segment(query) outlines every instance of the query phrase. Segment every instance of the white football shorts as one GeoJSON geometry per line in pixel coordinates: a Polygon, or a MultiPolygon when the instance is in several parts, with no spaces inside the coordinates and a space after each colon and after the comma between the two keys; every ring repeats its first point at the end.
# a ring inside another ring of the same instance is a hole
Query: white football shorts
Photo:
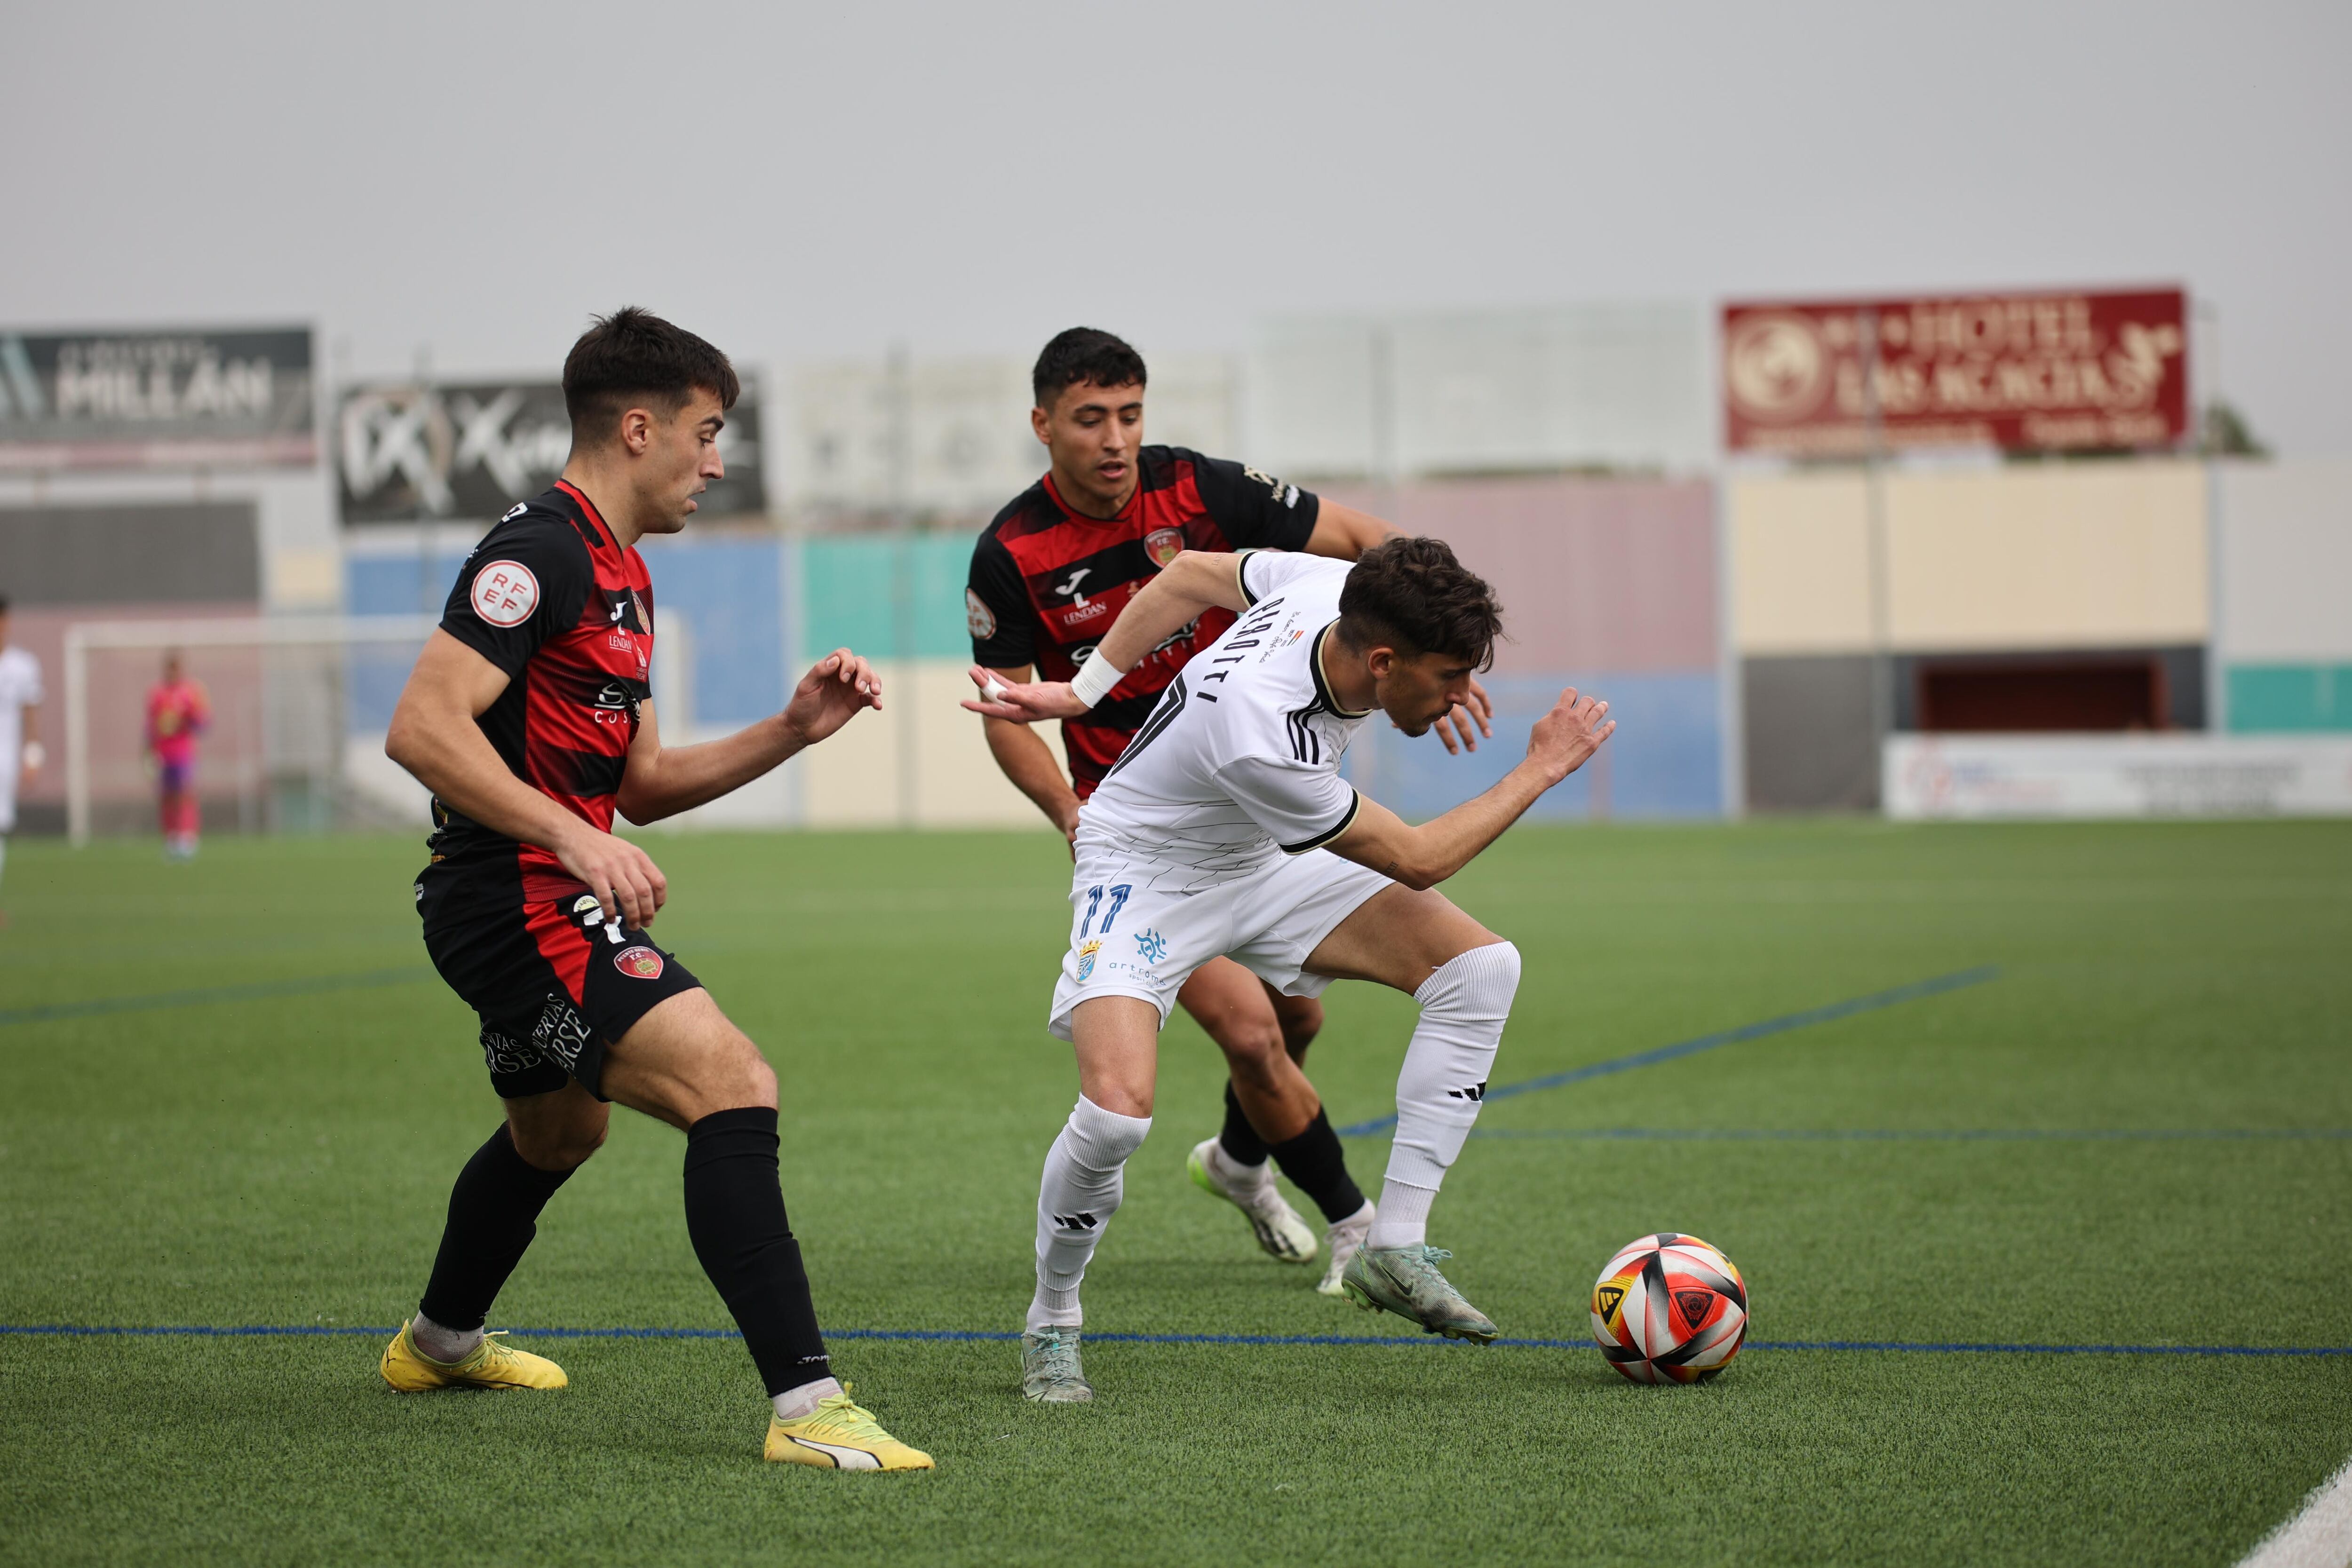
{"type": "Polygon", "coordinates": [[[1222,955],[1233,957],[1286,996],[1318,997],[1330,982],[1301,967],[1317,946],[1351,913],[1392,883],[1391,879],[1320,849],[1278,858],[1241,878],[1202,885],[1197,867],[1169,862],[1081,831],[1074,880],[1072,933],[1053,999],[1047,1028],[1057,1039],[1070,1040],[1070,1013],[1079,1002],[1099,996],[1129,996],[1154,1003],[1163,1027],[1180,988],[1200,966],[1222,955]]]}

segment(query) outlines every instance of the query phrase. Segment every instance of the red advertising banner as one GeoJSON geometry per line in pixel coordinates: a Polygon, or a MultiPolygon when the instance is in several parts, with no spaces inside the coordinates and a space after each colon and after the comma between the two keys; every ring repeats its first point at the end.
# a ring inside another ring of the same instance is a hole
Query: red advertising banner
{"type": "Polygon", "coordinates": [[[2186,294],[2174,288],[2136,291],[2069,291],[1731,305],[1724,307],[1722,352],[1727,445],[1733,450],[1809,455],[1855,455],[1873,446],[1988,445],[2017,451],[2163,447],[2181,441],[2188,432],[2186,294]]]}

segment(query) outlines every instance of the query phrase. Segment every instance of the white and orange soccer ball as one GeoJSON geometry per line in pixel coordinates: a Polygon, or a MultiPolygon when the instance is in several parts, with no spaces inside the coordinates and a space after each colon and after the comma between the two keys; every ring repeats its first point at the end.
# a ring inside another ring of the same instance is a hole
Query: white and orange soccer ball
{"type": "Polygon", "coordinates": [[[1608,1362],[1629,1381],[1696,1383],[1716,1375],[1738,1354],[1748,1325],[1748,1291],[1738,1270],[1718,1250],[1695,1237],[1668,1232],[1645,1236],[1620,1249],[1603,1269],[1593,1289],[1591,1308],[1595,1339],[1608,1362]]]}

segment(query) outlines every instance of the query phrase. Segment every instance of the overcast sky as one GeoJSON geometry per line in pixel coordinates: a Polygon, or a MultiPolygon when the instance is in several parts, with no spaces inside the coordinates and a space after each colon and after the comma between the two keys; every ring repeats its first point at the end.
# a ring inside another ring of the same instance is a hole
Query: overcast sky
{"type": "Polygon", "coordinates": [[[5,21],[0,326],[313,320],[358,374],[406,371],[421,343],[441,371],[551,369],[591,311],[643,302],[758,365],[881,350],[1024,351],[1077,320],[1126,331],[1147,351],[1243,348],[1268,312],[2180,281],[2219,311],[2222,387],[2284,452],[2352,454],[2352,5],[2342,4],[1567,5],[1563,4],[768,5],[38,5],[18,0],[5,21]]]}

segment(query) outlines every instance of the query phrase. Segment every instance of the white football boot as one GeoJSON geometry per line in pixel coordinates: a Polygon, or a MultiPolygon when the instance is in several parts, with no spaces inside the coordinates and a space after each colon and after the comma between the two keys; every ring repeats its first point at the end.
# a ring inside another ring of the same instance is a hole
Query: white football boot
{"type": "Polygon", "coordinates": [[[1307,1262],[1314,1257],[1318,1248],[1313,1230],[1282,1197],[1276,1185],[1271,1161],[1255,1168],[1235,1165],[1225,1154],[1215,1135],[1192,1148],[1187,1167],[1193,1183],[1204,1191],[1231,1202],[1249,1219],[1258,1246],[1269,1256],[1285,1262],[1307,1262]]]}

